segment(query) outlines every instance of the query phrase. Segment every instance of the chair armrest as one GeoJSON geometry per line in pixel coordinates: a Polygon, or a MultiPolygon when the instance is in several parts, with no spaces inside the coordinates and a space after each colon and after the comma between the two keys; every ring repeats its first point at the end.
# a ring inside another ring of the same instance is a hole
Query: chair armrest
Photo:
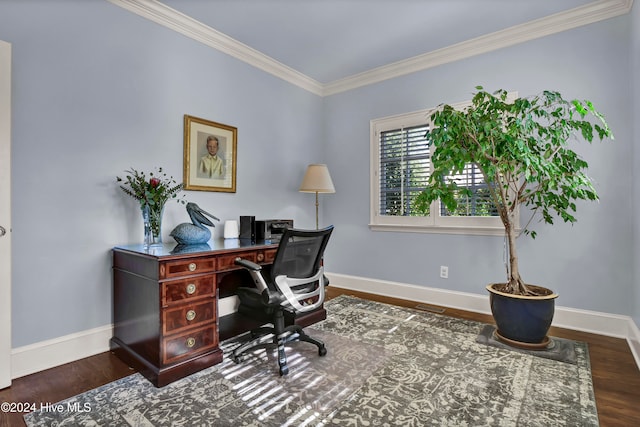
{"type": "Polygon", "coordinates": [[[239,257],[234,260],[235,264],[243,267],[249,270],[254,271],[259,271],[263,268],[261,266],[255,263],[245,259],[239,257]]]}
{"type": "MultiPolygon", "coordinates": [[[[257,288],[261,293],[268,289],[267,284],[261,273],[262,267],[255,263],[245,259],[239,257],[234,260],[235,264],[243,267],[248,270],[257,288]]],[[[268,299],[271,300],[270,296],[268,299]]]]}

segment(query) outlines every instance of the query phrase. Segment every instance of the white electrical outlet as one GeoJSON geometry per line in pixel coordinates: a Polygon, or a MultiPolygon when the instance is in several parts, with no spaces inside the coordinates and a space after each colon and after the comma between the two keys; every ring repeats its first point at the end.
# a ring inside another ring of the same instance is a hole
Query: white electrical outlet
{"type": "Polygon", "coordinates": [[[440,277],[445,279],[448,278],[448,266],[440,266],[440,277]]]}

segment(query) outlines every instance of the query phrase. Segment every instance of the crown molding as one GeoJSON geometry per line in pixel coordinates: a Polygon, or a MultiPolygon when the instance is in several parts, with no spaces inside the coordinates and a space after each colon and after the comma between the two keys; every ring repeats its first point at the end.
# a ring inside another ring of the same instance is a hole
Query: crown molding
{"type": "Polygon", "coordinates": [[[142,17],[150,20],[242,61],[317,95],[322,96],[323,92],[322,84],[307,76],[240,42],[186,15],[155,0],[107,0],[110,2],[142,17]]]}
{"type": "Polygon", "coordinates": [[[632,8],[633,0],[597,0],[582,6],[472,39],[417,56],[373,69],[325,84],[319,82],[228,36],[190,17],[155,0],[107,0],[114,4],[238,59],[319,96],[328,96],[420,71],[539,38],[622,15],[628,13],[632,8]]]}
{"type": "Polygon", "coordinates": [[[525,42],[625,14],[629,12],[632,6],[633,0],[597,0],[592,3],[492,33],[407,59],[383,66],[335,81],[325,85],[323,95],[328,96],[423,70],[525,42]]]}

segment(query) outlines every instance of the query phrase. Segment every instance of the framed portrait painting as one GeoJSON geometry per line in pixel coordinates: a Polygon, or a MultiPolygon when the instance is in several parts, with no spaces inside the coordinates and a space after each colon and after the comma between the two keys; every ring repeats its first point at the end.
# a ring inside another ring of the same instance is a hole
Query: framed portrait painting
{"type": "Polygon", "coordinates": [[[184,190],[191,190],[223,192],[236,192],[237,128],[191,116],[185,114],[184,119],[184,190]]]}

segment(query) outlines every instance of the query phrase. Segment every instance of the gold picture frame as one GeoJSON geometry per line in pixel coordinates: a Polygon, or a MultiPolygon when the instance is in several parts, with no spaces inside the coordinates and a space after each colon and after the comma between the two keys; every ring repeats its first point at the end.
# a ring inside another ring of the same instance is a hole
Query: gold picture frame
{"type": "Polygon", "coordinates": [[[237,128],[188,115],[184,115],[184,189],[189,190],[223,192],[236,192],[237,139],[237,128]]]}

